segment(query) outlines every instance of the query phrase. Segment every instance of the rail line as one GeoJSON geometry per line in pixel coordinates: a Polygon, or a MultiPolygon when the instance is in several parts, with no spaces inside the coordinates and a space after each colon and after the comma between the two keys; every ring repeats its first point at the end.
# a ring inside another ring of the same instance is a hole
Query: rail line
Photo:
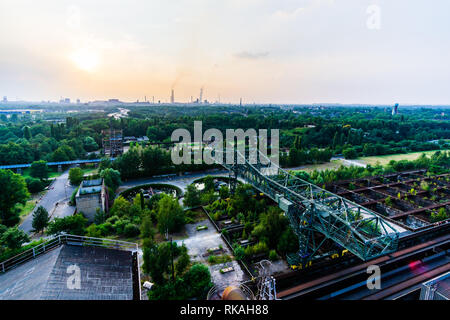
{"type": "Polygon", "coordinates": [[[277,297],[280,299],[317,299],[326,298],[333,299],[358,298],[354,291],[363,286],[366,288],[365,284],[369,275],[367,273],[367,267],[371,265],[375,265],[379,266],[382,272],[382,282],[385,275],[384,281],[397,274],[413,263],[418,267],[423,267],[423,263],[430,265],[430,270],[417,270],[420,274],[400,279],[399,283],[392,284],[389,290],[387,287],[377,291],[380,295],[376,296],[370,292],[365,295],[361,293],[359,298],[373,296],[372,298],[379,298],[384,295],[391,295],[394,291],[394,286],[398,286],[396,290],[403,290],[407,288],[399,285],[403,282],[405,287],[411,279],[415,278],[417,282],[420,278],[416,277],[423,275],[426,279],[446,265],[449,266],[448,249],[450,246],[450,233],[440,237],[372,260],[304,283],[285,290],[279,291],[277,297]],[[386,293],[381,294],[382,290],[386,293]]]}

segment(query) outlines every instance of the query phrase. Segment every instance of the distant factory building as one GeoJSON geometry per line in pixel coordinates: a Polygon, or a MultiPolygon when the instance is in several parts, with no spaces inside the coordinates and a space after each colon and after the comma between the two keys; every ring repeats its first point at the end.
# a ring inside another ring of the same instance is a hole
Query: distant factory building
{"type": "Polygon", "coordinates": [[[399,104],[397,103],[396,103],[392,110],[392,115],[397,115],[398,113],[398,108],[399,104]]]}

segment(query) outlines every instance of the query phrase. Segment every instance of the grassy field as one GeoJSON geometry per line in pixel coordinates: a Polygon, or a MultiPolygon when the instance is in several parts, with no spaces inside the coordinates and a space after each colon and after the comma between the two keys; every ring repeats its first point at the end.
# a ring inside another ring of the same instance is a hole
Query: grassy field
{"type": "Polygon", "coordinates": [[[319,164],[314,164],[301,166],[297,168],[293,169],[288,169],[286,170],[294,172],[301,171],[305,171],[309,173],[315,170],[322,171],[327,169],[334,170],[338,169],[344,163],[340,160],[333,160],[330,162],[319,164]]]}
{"type": "Polygon", "coordinates": [[[25,205],[19,204],[17,206],[20,210],[20,217],[26,217],[34,208],[37,202],[37,199],[33,199],[28,201],[27,201],[25,205]]]}
{"type": "MultiPolygon", "coordinates": [[[[89,165],[81,168],[85,176],[86,175],[90,175],[97,174],[98,172],[98,168],[94,168],[96,167],[89,165]]],[[[56,170],[50,169],[49,172],[48,179],[60,177],[59,176],[64,172],[59,172],[56,170]]],[[[30,168],[29,168],[22,170],[22,176],[25,178],[31,177],[30,174],[30,168]]]]}
{"type": "Polygon", "coordinates": [[[84,168],[82,168],[82,170],[85,176],[86,175],[94,175],[98,173],[98,168],[88,167],[84,168]]]}
{"type": "MultiPolygon", "coordinates": [[[[50,170],[48,175],[50,179],[51,178],[55,178],[58,177],[63,173],[61,172],[57,172],[57,169],[56,171],[50,170]]],[[[22,170],[22,176],[25,178],[31,177],[30,174],[30,168],[29,168],[22,170]]]]}
{"type": "Polygon", "coordinates": [[[424,152],[427,156],[429,156],[435,153],[437,151],[421,151],[423,152],[418,152],[403,154],[399,154],[380,156],[363,157],[356,159],[358,160],[365,163],[365,164],[376,165],[378,161],[381,165],[386,165],[392,160],[398,161],[401,160],[408,160],[410,161],[418,159],[424,152]]]}

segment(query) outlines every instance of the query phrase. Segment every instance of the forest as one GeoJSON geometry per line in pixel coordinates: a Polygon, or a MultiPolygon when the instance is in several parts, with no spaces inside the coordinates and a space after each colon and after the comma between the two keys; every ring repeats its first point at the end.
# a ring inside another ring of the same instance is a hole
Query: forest
{"type": "Polygon", "coordinates": [[[123,130],[124,136],[148,136],[150,145],[169,141],[172,133],[177,128],[185,128],[193,132],[194,121],[203,121],[203,129],[216,128],[223,132],[228,128],[280,129],[281,165],[288,166],[327,162],[334,155],[343,155],[350,160],[362,156],[383,155],[444,149],[448,149],[450,136],[450,124],[446,109],[426,108],[403,108],[398,115],[392,115],[390,108],[372,107],[308,107],[244,106],[208,106],[202,107],[176,106],[151,107],[130,107],[129,117],[116,120],[106,117],[104,113],[58,113],[52,118],[51,113],[34,119],[29,116],[0,117],[0,165],[31,163],[38,160],[53,161],[65,161],[99,156],[91,152],[101,149],[102,143],[101,130],[111,127],[123,130]]]}

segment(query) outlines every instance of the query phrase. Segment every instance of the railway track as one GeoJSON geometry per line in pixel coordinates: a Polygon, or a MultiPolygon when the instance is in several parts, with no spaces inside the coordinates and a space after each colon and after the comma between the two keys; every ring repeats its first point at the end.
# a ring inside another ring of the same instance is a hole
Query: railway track
{"type": "Polygon", "coordinates": [[[449,251],[450,243],[450,233],[438,238],[415,245],[385,256],[332,273],[279,292],[277,296],[280,299],[356,299],[384,299],[424,281],[448,269],[450,265],[449,251]],[[366,282],[369,276],[366,268],[371,265],[376,265],[380,267],[381,275],[381,288],[373,290],[367,289],[366,282]]]}

